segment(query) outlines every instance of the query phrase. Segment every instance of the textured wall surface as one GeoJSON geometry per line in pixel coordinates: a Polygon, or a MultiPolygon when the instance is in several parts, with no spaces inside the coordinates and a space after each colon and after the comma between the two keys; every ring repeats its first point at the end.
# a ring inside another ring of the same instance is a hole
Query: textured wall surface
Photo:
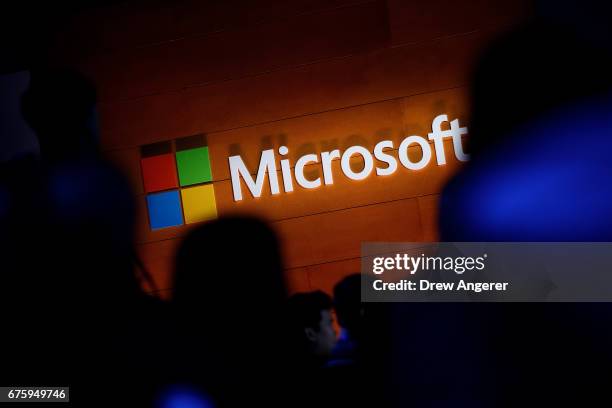
{"type": "MultiPolygon", "coordinates": [[[[422,171],[410,171],[400,166],[392,176],[353,181],[340,174],[338,161],[334,162],[335,184],[308,191],[297,186],[294,192],[270,197],[269,190],[260,198],[233,202],[227,157],[239,151],[249,168],[255,171],[262,150],[287,145],[292,164],[302,155],[361,144],[371,150],[377,141],[391,139],[396,147],[403,138],[414,134],[426,137],[434,117],[443,113],[469,127],[469,77],[479,54],[497,35],[531,14],[528,1],[455,0],[379,1],[324,0],[186,1],[131,2],[89,12],[64,30],[52,55],[60,62],[77,66],[94,79],[99,89],[103,150],[130,178],[140,207],[137,236],[139,253],[154,277],[161,296],[171,288],[172,259],[176,248],[189,226],[150,230],[140,164],[141,146],[205,133],[209,149],[218,214],[253,213],[270,221],[282,238],[290,290],[329,289],[340,277],[359,270],[359,253],[361,241],[436,241],[436,217],[438,194],[446,181],[460,166],[447,142],[447,166],[436,166],[435,159],[422,171]]],[[[307,177],[321,176],[320,166],[312,164],[306,167],[307,177]]]]}

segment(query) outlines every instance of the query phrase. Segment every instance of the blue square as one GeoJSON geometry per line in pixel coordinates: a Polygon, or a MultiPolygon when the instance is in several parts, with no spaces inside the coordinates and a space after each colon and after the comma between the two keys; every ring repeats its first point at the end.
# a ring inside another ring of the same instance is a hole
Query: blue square
{"type": "Polygon", "coordinates": [[[178,189],[166,192],[151,194],[147,195],[147,200],[150,224],[152,230],[163,228],[183,225],[183,219],[180,198],[178,189]]]}

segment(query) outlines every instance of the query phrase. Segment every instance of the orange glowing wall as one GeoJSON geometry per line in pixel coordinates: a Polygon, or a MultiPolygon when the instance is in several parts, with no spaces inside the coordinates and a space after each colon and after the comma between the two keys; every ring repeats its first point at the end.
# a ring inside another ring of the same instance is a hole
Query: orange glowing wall
{"type": "MultiPolygon", "coordinates": [[[[99,90],[102,145],[105,154],[124,171],[133,184],[140,210],[137,235],[137,251],[154,277],[162,297],[171,290],[172,258],[180,239],[191,227],[149,230],[139,161],[141,145],[199,134],[207,134],[219,214],[253,213],[270,221],[283,240],[287,278],[291,290],[330,289],[340,277],[359,270],[360,241],[429,241],[437,239],[436,216],[438,195],[444,183],[459,167],[450,150],[448,165],[438,167],[433,160],[425,170],[414,172],[401,167],[390,177],[372,176],[356,183],[337,173],[334,185],[270,197],[269,192],[259,199],[233,202],[227,156],[238,151],[254,171],[262,149],[286,145],[293,164],[300,155],[360,144],[371,149],[378,140],[392,139],[396,147],[404,137],[415,134],[427,137],[434,116],[445,113],[469,128],[468,84],[471,70],[481,51],[500,33],[531,15],[529,1],[511,0],[428,0],[406,1],[304,0],[212,1],[130,2],[92,11],[76,19],[59,37],[52,58],[78,67],[94,79],[99,90]]],[[[312,178],[321,171],[318,165],[310,165],[305,173],[312,178]]]]}

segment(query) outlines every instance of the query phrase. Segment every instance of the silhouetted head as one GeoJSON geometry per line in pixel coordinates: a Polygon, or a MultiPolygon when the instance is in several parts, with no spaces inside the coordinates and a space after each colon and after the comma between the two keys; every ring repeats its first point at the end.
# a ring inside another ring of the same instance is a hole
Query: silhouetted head
{"type": "Polygon", "coordinates": [[[133,234],[135,210],[133,192],[122,174],[103,162],[87,162],[65,163],[51,168],[48,172],[46,191],[49,201],[47,205],[50,215],[49,225],[56,245],[65,248],[66,255],[58,259],[64,273],[71,272],[72,286],[88,287],[85,300],[94,299],[94,292],[101,300],[113,292],[115,305],[123,295],[130,297],[139,292],[139,286],[133,273],[133,234]]]}
{"type": "Polygon", "coordinates": [[[472,82],[472,117],[470,121],[469,149],[474,156],[504,140],[535,119],[553,110],[608,91],[612,83],[610,53],[575,33],[577,29],[541,18],[515,29],[493,42],[482,56],[474,72],[472,82]]]}
{"type": "Polygon", "coordinates": [[[346,330],[353,336],[359,336],[362,331],[364,312],[363,306],[361,300],[361,274],[354,274],[346,277],[336,284],[333,290],[334,300],[334,305],[339,325],[346,330]]]}
{"type": "Polygon", "coordinates": [[[295,294],[289,298],[287,305],[287,313],[288,323],[292,330],[297,347],[300,347],[302,352],[312,355],[323,357],[329,356],[336,343],[336,333],[333,325],[332,300],[330,296],[321,291],[313,291],[315,292],[299,293],[295,294]]]}
{"type": "Polygon", "coordinates": [[[39,140],[41,155],[45,160],[54,161],[94,154],[96,150],[98,139],[96,104],[96,91],[91,82],[76,72],[68,70],[50,69],[32,72],[30,85],[22,97],[22,112],[26,121],[35,132],[39,140]]]}
{"type": "Polygon", "coordinates": [[[286,301],[279,245],[275,232],[266,224],[254,218],[234,217],[214,220],[196,227],[187,234],[177,251],[173,300],[176,312],[180,342],[177,361],[184,366],[180,371],[191,380],[206,382],[207,389],[225,406],[246,406],[257,400],[265,393],[267,399],[276,395],[265,390],[271,383],[278,384],[281,378],[286,378],[285,353],[286,340],[283,310],[286,301]]]}
{"type": "Polygon", "coordinates": [[[472,159],[445,187],[440,202],[440,230],[442,239],[452,241],[525,241],[606,240],[609,235],[609,198],[612,192],[602,180],[608,177],[609,130],[612,126],[609,119],[612,59],[610,49],[595,41],[585,28],[590,19],[565,19],[554,17],[551,13],[513,30],[491,44],[477,65],[472,84],[472,115],[469,140],[472,159]]]}
{"type": "Polygon", "coordinates": [[[205,224],[191,231],[183,241],[177,253],[174,298],[177,305],[185,312],[199,316],[202,324],[211,323],[230,330],[248,327],[253,328],[279,324],[273,316],[279,315],[286,298],[282,273],[282,266],[279,245],[276,235],[267,224],[252,218],[235,217],[219,219],[205,224]]]}

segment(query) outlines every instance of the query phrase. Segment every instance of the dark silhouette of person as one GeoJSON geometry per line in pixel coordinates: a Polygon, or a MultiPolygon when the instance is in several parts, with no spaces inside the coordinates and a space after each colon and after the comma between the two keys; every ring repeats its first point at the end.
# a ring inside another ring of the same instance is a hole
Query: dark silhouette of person
{"type": "Polygon", "coordinates": [[[273,230],[263,222],[253,218],[231,217],[211,221],[195,228],[185,237],[177,252],[173,300],[177,321],[177,343],[175,347],[176,381],[198,384],[221,407],[280,403],[285,390],[292,386],[287,347],[287,331],[284,324],[283,309],[287,298],[285,290],[279,242],[273,230]]]}
{"type": "Polygon", "coordinates": [[[322,291],[296,293],[289,298],[286,307],[287,323],[295,350],[295,365],[303,365],[305,369],[319,370],[327,362],[336,343],[336,332],[334,327],[333,306],[331,297],[322,291]]]}
{"type": "Polygon", "coordinates": [[[548,112],[599,96],[606,95],[612,85],[612,79],[609,75],[612,59],[610,52],[600,44],[585,39],[577,28],[549,18],[536,18],[531,21],[501,36],[484,52],[477,64],[472,76],[471,87],[472,114],[470,120],[468,145],[474,159],[478,157],[480,152],[510,137],[514,138],[520,135],[523,126],[528,126],[548,112]]]}
{"type": "Polygon", "coordinates": [[[341,331],[336,345],[332,352],[332,357],[328,364],[329,366],[346,365],[351,365],[355,364],[359,354],[359,344],[363,334],[364,306],[361,302],[361,274],[353,274],[343,279],[334,286],[334,306],[341,331]]]}
{"type": "Polygon", "coordinates": [[[42,158],[48,161],[75,160],[90,159],[98,154],[98,142],[99,136],[96,103],[96,90],[92,83],[86,78],[77,72],[66,69],[44,69],[32,71],[30,86],[22,96],[22,110],[24,118],[36,134],[38,139],[42,158]]]}
{"type": "Polygon", "coordinates": [[[14,351],[3,363],[3,384],[71,385],[71,401],[78,405],[108,405],[112,399],[124,397],[127,402],[143,403],[154,380],[155,365],[147,354],[156,342],[155,336],[145,343],[144,338],[159,326],[158,314],[162,314],[162,304],[142,293],[135,271],[133,241],[134,210],[133,195],[124,177],[100,157],[97,147],[96,105],[95,88],[84,77],[73,71],[60,69],[32,70],[30,86],[23,96],[22,107],[23,115],[38,137],[41,150],[40,158],[28,157],[3,164],[0,185],[8,204],[1,215],[3,260],[2,312],[7,320],[20,319],[18,328],[5,337],[6,347],[14,351]],[[100,382],[111,378],[116,383],[115,394],[99,392],[100,382]]]}
{"type": "MultiPolygon", "coordinates": [[[[576,17],[568,15],[566,19],[538,18],[527,25],[512,31],[491,45],[477,67],[473,83],[473,113],[469,135],[472,160],[444,189],[440,205],[440,232],[443,241],[505,242],[562,241],[609,241],[612,237],[612,189],[607,181],[612,174],[608,156],[612,146],[612,105],[610,37],[584,35],[593,32],[589,22],[609,18],[609,13],[588,16],[590,1],[574,8],[576,17]]],[[[607,303],[514,303],[510,304],[452,304],[435,306],[438,325],[471,327],[476,320],[487,330],[458,331],[453,335],[463,344],[483,344],[480,355],[471,354],[485,362],[487,367],[479,371],[487,376],[471,388],[495,390],[488,400],[477,400],[498,406],[575,404],[580,405],[607,404],[610,399],[605,384],[609,383],[612,357],[609,347],[612,332],[607,322],[612,316],[612,310],[607,303]],[[447,313],[438,313],[448,307],[447,313]]],[[[415,370],[433,362],[412,359],[415,370]]],[[[426,321],[413,328],[424,333],[430,325],[426,321]]],[[[471,361],[462,361],[467,376],[471,361]]]]}
{"type": "Polygon", "coordinates": [[[321,388],[326,396],[325,406],[377,406],[382,407],[391,406],[394,385],[391,375],[391,364],[393,360],[391,354],[392,334],[390,321],[391,311],[385,304],[362,302],[361,294],[362,284],[371,285],[369,276],[358,274],[351,274],[339,281],[333,288],[333,302],[337,320],[341,330],[338,341],[326,366],[321,383],[321,388]]]}

